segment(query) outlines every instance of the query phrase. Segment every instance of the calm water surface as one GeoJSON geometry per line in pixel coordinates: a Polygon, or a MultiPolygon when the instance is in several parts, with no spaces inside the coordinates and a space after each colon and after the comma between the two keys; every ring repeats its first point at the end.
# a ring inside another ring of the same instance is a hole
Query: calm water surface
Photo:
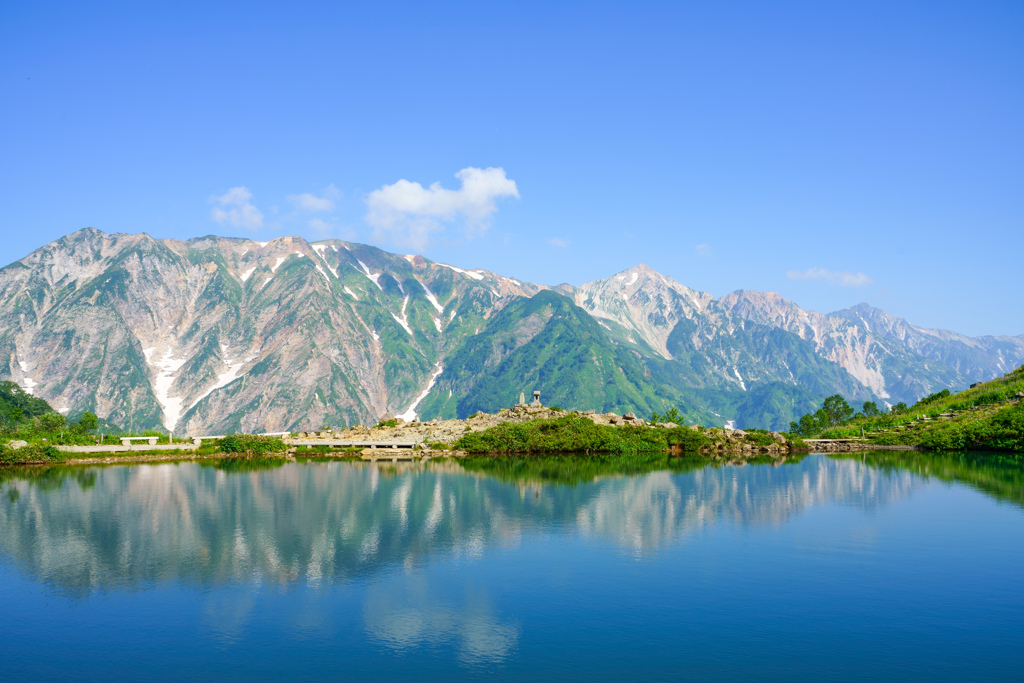
{"type": "Polygon", "coordinates": [[[4,680],[247,679],[729,680],[1023,680],[1024,666],[1024,482],[1019,465],[967,457],[883,453],[842,459],[816,455],[779,466],[713,467],[667,460],[662,462],[484,461],[419,465],[306,462],[249,471],[191,463],[0,473],[0,659],[4,680]]]}

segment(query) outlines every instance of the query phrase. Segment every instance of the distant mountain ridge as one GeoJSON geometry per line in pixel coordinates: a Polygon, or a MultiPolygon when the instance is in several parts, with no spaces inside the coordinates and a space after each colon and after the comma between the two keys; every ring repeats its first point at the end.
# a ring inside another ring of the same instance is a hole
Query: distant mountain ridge
{"type": "Polygon", "coordinates": [[[468,269],[339,240],[312,242],[294,236],[265,241],[210,236],[184,241],[103,232],[89,228],[67,235],[0,270],[0,380],[11,379],[73,417],[87,410],[126,428],[165,427],[180,433],[298,429],[370,421],[385,412],[430,418],[497,409],[537,387],[549,405],[647,413],[679,405],[693,421],[781,426],[832,392],[854,400],[912,401],[925,394],[993,377],[1024,361],[1024,337],[976,337],[920,328],[864,304],[826,315],[804,310],[776,294],[740,291],[716,299],[641,265],[581,286],[545,287],[477,269],[468,269]]]}

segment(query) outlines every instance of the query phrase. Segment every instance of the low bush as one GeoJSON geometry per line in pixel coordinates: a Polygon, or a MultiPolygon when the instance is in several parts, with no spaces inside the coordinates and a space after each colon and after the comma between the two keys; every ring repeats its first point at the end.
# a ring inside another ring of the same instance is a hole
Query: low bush
{"type": "Polygon", "coordinates": [[[235,434],[226,436],[220,440],[219,445],[221,451],[227,453],[233,453],[247,455],[259,455],[269,453],[277,453],[284,452],[288,446],[278,437],[255,435],[235,434]]]}
{"type": "Polygon", "coordinates": [[[66,455],[51,445],[32,444],[15,449],[5,445],[0,445],[0,464],[16,464],[42,462],[56,462],[64,459],[66,455]]]}
{"type": "Polygon", "coordinates": [[[783,436],[794,449],[808,449],[809,447],[805,441],[798,435],[786,433],[782,433],[783,436]]]}
{"type": "Polygon", "coordinates": [[[746,430],[747,434],[745,440],[759,446],[767,446],[777,443],[775,439],[768,430],[756,429],[754,430],[746,430]]]}
{"type": "Polygon", "coordinates": [[[571,414],[563,417],[519,423],[503,423],[485,430],[464,435],[454,447],[473,453],[634,453],[664,451],[673,448],[685,451],[697,451],[709,440],[701,433],[684,428],[658,429],[632,426],[614,427],[596,424],[588,418],[571,414]]]}

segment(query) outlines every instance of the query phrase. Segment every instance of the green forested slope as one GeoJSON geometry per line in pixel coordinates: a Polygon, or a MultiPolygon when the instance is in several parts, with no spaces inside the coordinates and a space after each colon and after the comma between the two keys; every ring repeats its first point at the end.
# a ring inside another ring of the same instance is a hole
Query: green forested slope
{"type": "Polygon", "coordinates": [[[570,409],[591,409],[601,412],[634,412],[643,418],[676,406],[689,422],[721,426],[725,420],[735,419],[738,425],[782,428],[796,414],[816,407],[817,397],[810,391],[783,382],[753,383],[746,392],[733,389],[734,383],[721,382],[719,387],[707,388],[708,376],[702,377],[703,367],[685,360],[670,360],[649,357],[614,341],[595,319],[566,297],[547,290],[531,298],[516,300],[492,318],[478,334],[468,338],[445,362],[445,370],[419,409],[424,417],[463,418],[477,411],[494,412],[517,403],[521,391],[529,399],[533,389],[542,390],[542,402],[570,409]]]}
{"type": "Polygon", "coordinates": [[[0,429],[11,429],[19,425],[28,423],[34,418],[54,411],[45,400],[35,397],[21,389],[17,384],[11,381],[1,381],[0,386],[0,429]]]}

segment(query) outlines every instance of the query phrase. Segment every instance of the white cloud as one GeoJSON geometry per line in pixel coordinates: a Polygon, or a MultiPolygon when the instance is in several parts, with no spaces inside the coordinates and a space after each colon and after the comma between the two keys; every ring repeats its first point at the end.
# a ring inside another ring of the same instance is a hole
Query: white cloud
{"type": "Polygon", "coordinates": [[[211,197],[210,201],[220,205],[212,208],[211,215],[214,221],[222,225],[226,223],[236,227],[241,227],[255,230],[263,225],[263,214],[251,203],[252,193],[244,186],[230,188],[224,195],[211,197]]]}
{"type": "Polygon", "coordinates": [[[372,192],[366,198],[367,208],[366,220],[374,229],[372,237],[375,241],[389,241],[399,245],[423,248],[429,243],[432,234],[442,230],[446,222],[462,220],[467,238],[487,229],[490,217],[497,211],[496,199],[520,196],[515,182],[507,177],[504,169],[466,167],[454,175],[462,182],[458,190],[444,189],[438,181],[426,188],[418,183],[403,179],[372,192]]]}
{"type": "Polygon", "coordinates": [[[332,211],[335,205],[335,201],[340,197],[340,193],[332,183],[324,191],[322,196],[318,196],[308,193],[287,196],[286,199],[292,203],[300,210],[311,212],[325,212],[332,211]]]}
{"type": "Polygon", "coordinates": [[[695,245],[695,251],[698,256],[703,257],[707,257],[711,256],[712,252],[711,246],[705,243],[695,245]]]}
{"type": "Polygon", "coordinates": [[[562,238],[556,237],[548,239],[548,243],[553,246],[561,248],[568,247],[571,243],[567,240],[562,238]]]}
{"type": "Polygon", "coordinates": [[[832,271],[822,268],[815,267],[804,271],[800,271],[792,270],[787,273],[787,277],[791,279],[802,280],[809,280],[814,279],[827,281],[831,284],[847,287],[854,286],[862,286],[872,284],[873,280],[863,272],[853,273],[846,271],[832,271]]]}

